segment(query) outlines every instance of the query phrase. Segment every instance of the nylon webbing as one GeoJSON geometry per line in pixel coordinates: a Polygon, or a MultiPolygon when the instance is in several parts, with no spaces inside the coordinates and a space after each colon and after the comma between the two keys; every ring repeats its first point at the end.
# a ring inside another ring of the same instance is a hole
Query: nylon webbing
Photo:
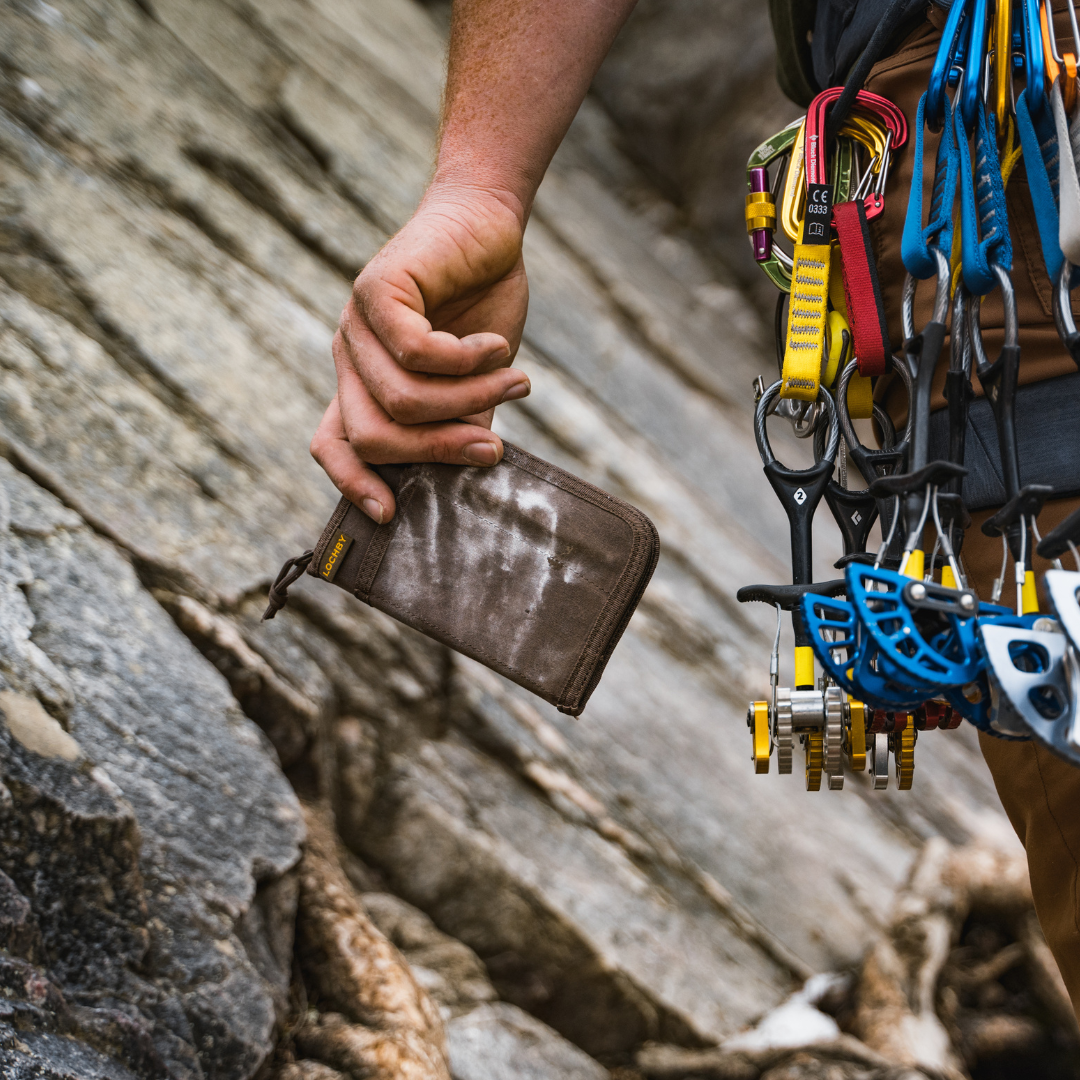
{"type": "Polygon", "coordinates": [[[1002,171],[998,158],[994,120],[983,109],[978,110],[974,167],[961,110],[955,109],[954,120],[960,159],[961,197],[961,260],[964,283],[972,294],[982,296],[990,292],[998,282],[990,264],[995,264],[1007,271],[1012,270],[1012,251],[1005,201],[1002,171]]]}
{"type": "Polygon", "coordinates": [[[959,156],[954,136],[949,101],[945,98],[945,121],[940,138],[936,158],[935,173],[927,225],[922,225],[924,158],[924,121],[927,96],[924,92],[917,109],[912,179],[901,245],[902,260],[906,270],[921,281],[937,276],[937,263],[930,249],[931,245],[950,253],[953,243],[953,210],[959,166],[959,156]]]}
{"type": "Polygon", "coordinates": [[[1051,90],[1050,96],[1060,152],[1059,195],[1060,220],[1059,227],[1059,245],[1065,257],[1074,265],[1080,265],[1080,183],[1078,179],[1076,163],[1077,152],[1080,147],[1080,119],[1074,119],[1070,126],[1064,107],[1058,83],[1051,90]]]}
{"type": "Polygon", "coordinates": [[[795,244],[787,335],[782,374],[781,396],[815,402],[818,395],[825,341],[831,246],[829,242],[829,225],[825,221],[825,243],[795,244]]]}
{"type": "Polygon", "coordinates": [[[864,204],[857,200],[836,205],[833,211],[833,222],[839,240],[848,316],[859,373],[865,376],[884,375],[890,354],[887,325],[871,242],[864,204]]]}
{"type": "Polygon", "coordinates": [[[1033,118],[1029,109],[1026,88],[1016,100],[1016,118],[1025,165],[1044,261],[1050,281],[1057,282],[1064,257],[1059,244],[1059,225],[1058,196],[1061,160],[1057,130],[1051,119],[1046,117],[1033,118]]]}

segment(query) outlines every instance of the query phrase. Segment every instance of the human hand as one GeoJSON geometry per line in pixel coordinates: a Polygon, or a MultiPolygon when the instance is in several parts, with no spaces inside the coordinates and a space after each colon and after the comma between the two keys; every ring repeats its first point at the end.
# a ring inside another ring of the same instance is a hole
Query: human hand
{"type": "Polygon", "coordinates": [[[332,344],[339,389],[312,439],[311,452],[340,491],[377,522],[389,521],[395,510],[394,494],[368,464],[435,461],[461,465],[494,465],[502,458],[502,442],[490,429],[494,406],[526,396],[531,388],[527,376],[508,367],[519,347],[529,297],[521,249],[524,213],[512,198],[454,185],[432,186],[411,221],[370,261],[357,279],[332,344]]]}

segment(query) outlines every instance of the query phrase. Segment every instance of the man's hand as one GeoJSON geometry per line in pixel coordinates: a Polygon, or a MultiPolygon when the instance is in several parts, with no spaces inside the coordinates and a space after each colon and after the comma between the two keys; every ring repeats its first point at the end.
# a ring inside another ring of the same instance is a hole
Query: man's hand
{"type": "Polygon", "coordinates": [[[489,429],[494,406],[530,393],[528,378],[508,368],[519,346],[527,308],[528,290],[521,252],[522,236],[536,190],[596,71],[635,0],[454,0],[440,144],[435,176],[414,217],[367,266],[357,280],[333,344],[339,391],[313,438],[311,452],[343,494],[378,522],[388,521],[396,509],[390,488],[364,463],[439,461],[462,465],[495,465],[502,457],[502,443],[489,429]]]}
{"type": "Polygon", "coordinates": [[[333,343],[339,393],[326,412],[312,442],[311,452],[341,492],[377,522],[389,521],[395,507],[392,491],[366,463],[437,461],[461,465],[495,465],[502,457],[501,439],[489,430],[494,406],[526,396],[531,388],[525,374],[508,368],[519,346],[528,303],[528,288],[521,252],[523,212],[510,197],[456,187],[446,190],[433,185],[412,220],[371,261],[357,279],[333,343]]]}

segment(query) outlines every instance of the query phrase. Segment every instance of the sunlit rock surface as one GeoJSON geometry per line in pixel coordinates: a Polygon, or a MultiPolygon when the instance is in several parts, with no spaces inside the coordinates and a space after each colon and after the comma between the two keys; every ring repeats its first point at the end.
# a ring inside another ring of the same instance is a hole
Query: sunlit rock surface
{"type": "MultiPolygon", "coordinates": [[[[342,843],[378,877],[363,889],[402,896],[480,958],[494,989],[447,1013],[451,1074],[479,1078],[478,1041],[522,1063],[520,1008],[550,1027],[552,1060],[631,1054],[648,1039],[691,1048],[721,1042],[782,1002],[808,975],[853,964],[884,925],[891,898],[926,836],[962,841],[1003,826],[972,732],[932,733],[919,741],[914,792],[874,793],[857,777],[840,793],[805,793],[801,776],[753,775],[744,709],[766,687],[773,616],[735,603],[740,584],[786,580],[787,525],[761,474],[751,426],[753,376],[776,369],[770,337],[730,275],[669,227],[662,199],[619,151],[612,122],[589,100],[541,190],[525,241],[532,302],[519,362],[533,380],[533,395],[496,415],[503,436],[638,505],[656,521],[664,550],[654,580],[586,713],[575,721],[324,584],[305,580],[276,621],[259,626],[265,590],[282,560],[314,542],[336,499],[306,447],[335,386],[328,346],[353,275],[412,210],[430,171],[444,56],[439,24],[412,0],[27,0],[0,8],[0,433],[8,498],[0,618],[0,669],[6,689],[32,701],[78,744],[80,758],[49,758],[7,737],[5,762],[30,777],[0,812],[34,822],[27,799],[50,799],[58,825],[91,815],[109,835],[115,867],[96,872],[118,943],[105,961],[65,967],[51,942],[61,930],[20,863],[41,844],[20,832],[3,867],[27,905],[17,953],[75,1007],[123,1012],[135,1034],[90,1038],[88,1020],[10,1018],[34,1035],[0,1042],[0,1053],[49,1059],[60,1031],[82,1032],[87,1054],[150,1077],[140,1046],[173,1077],[252,1077],[300,1008],[332,1023],[290,983],[295,886],[287,888],[303,831],[294,795],[336,807],[342,843]]],[[[283,1040],[282,1077],[341,1076],[341,1068],[307,1055],[283,1040]]],[[[836,533],[824,522],[817,534],[818,575],[831,575],[836,533]]],[[[63,892],[67,871],[37,880],[63,892]]]]}

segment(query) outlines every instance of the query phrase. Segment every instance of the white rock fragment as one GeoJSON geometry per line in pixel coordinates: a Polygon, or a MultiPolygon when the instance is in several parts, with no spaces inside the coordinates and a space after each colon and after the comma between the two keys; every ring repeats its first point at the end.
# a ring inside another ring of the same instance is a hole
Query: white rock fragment
{"type": "Polygon", "coordinates": [[[841,1031],[835,1020],[815,1007],[828,991],[843,981],[844,977],[836,974],[828,973],[812,976],[802,988],[769,1013],[753,1028],[727,1039],[722,1045],[724,1051],[761,1051],[813,1045],[832,1042],[840,1037],[841,1031]]]}

